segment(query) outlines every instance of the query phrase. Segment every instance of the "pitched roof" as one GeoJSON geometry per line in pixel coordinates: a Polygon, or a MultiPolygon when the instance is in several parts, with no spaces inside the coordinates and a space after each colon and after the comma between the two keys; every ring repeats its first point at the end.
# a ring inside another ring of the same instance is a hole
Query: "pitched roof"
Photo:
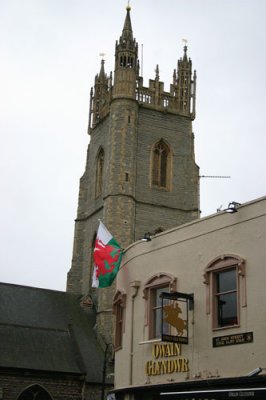
{"type": "Polygon", "coordinates": [[[82,374],[86,374],[86,381],[93,383],[102,382],[103,352],[98,342],[94,331],[95,317],[93,309],[85,313],[80,307],[78,297],[72,294],[56,291],[10,284],[0,283],[0,367],[29,369],[33,370],[82,374]]]}

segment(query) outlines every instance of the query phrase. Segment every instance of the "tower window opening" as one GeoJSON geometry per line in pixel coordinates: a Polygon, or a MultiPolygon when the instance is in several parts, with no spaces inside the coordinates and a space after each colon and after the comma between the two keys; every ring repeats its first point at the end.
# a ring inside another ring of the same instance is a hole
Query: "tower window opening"
{"type": "Polygon", "coordinates": [[[162,139],[161,141],[157,143],[154,147],[152,155],[152,185],[164,188],[167,188],[169,181],[170,155],[170,151],[168,147],[162,139]]]}
{"type": "Polygon", "coordinates": [[[103,181],[104,163],[104,150],[101,148],[98,154],[97,160],[96,163],[96,189],[95,193],[96,197],[98,197],[102,194],[103,188],[103,181]]]}
{"type": "Polygon", "coordinates": [[[169,102],[168,98],[164,98],[163,102],[163,106],[166,107],[168,107],[169,103],[169,102]]]}

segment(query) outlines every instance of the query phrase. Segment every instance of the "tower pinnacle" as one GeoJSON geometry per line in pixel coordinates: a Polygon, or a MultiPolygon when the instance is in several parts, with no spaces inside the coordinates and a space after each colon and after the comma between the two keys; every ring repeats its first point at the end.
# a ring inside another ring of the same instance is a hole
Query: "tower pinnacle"
{"type": "Polygon", "coordinates": [[[133,40],[133,34],[131,22],[130,13],[131,8],[128,3],[126,9],[127,13],[126,16],[122,33],[121,39],[124,41],[133,40]]]}
{"type": "Polygon", "coordinates": [[[136,81],[138,74],[139,67],[138,64],[138,46],[133,36],[133,32],[131,23],[130,12],[130,8],[129,3],[126,9],[127,10],[123,28],[122,33],[119,39],[116,43],[115,58],[115,67],[114,82],[113,97],[119,97],[124,96],[135,99],[136,91],[136,81]]]}

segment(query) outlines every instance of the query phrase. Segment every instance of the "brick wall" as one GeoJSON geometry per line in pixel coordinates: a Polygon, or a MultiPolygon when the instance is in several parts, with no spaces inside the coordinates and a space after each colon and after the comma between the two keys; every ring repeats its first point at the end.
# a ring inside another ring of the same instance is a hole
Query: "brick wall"
{"type": "Polygon", "coordinates": [[[2,389],[3,395],[2,400],[16,400],[21,393],[31,385],[39,385],[45,389],[49,393],[53,400],[100,400],[101,396],[101,385],[84,385],[84,381],[82,377],[75,377],[68,375],[63,376],[61,374],[60,377],[56,374],[50,373],[46,375],[42,375],[38,373],[34,374],[30,372],[21,372],[17,371],[13,373],[9,371],[0,371],[0,389],[2,389]]]}

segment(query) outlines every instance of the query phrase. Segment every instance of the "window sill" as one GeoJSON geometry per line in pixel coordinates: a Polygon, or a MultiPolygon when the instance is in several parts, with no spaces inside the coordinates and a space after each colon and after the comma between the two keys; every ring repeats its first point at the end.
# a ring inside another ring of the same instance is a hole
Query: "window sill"
{"type": "Polygon", "coordinates": [[[171,190],[167,187],[152,185],[151,184],[152,189],[153,189],[164,192],[170,192],[171,190]]]}
{"type": "Polygon", "coordinates": [[[240,328],[240,324],[235,324],[237,325],[232,325],[228,326],[220,327],[213,328],[213,331],[218,331],[225,330],[229,329],[240,328]]]}
{"type": "Polygon", "coordinates": [[[142,341],[137,344],[141,345],[146,344],[150,344],[155,343],[162,342],[161,338],[153,338],[155,339],[150,339],[146,341],[142,341]]]}

